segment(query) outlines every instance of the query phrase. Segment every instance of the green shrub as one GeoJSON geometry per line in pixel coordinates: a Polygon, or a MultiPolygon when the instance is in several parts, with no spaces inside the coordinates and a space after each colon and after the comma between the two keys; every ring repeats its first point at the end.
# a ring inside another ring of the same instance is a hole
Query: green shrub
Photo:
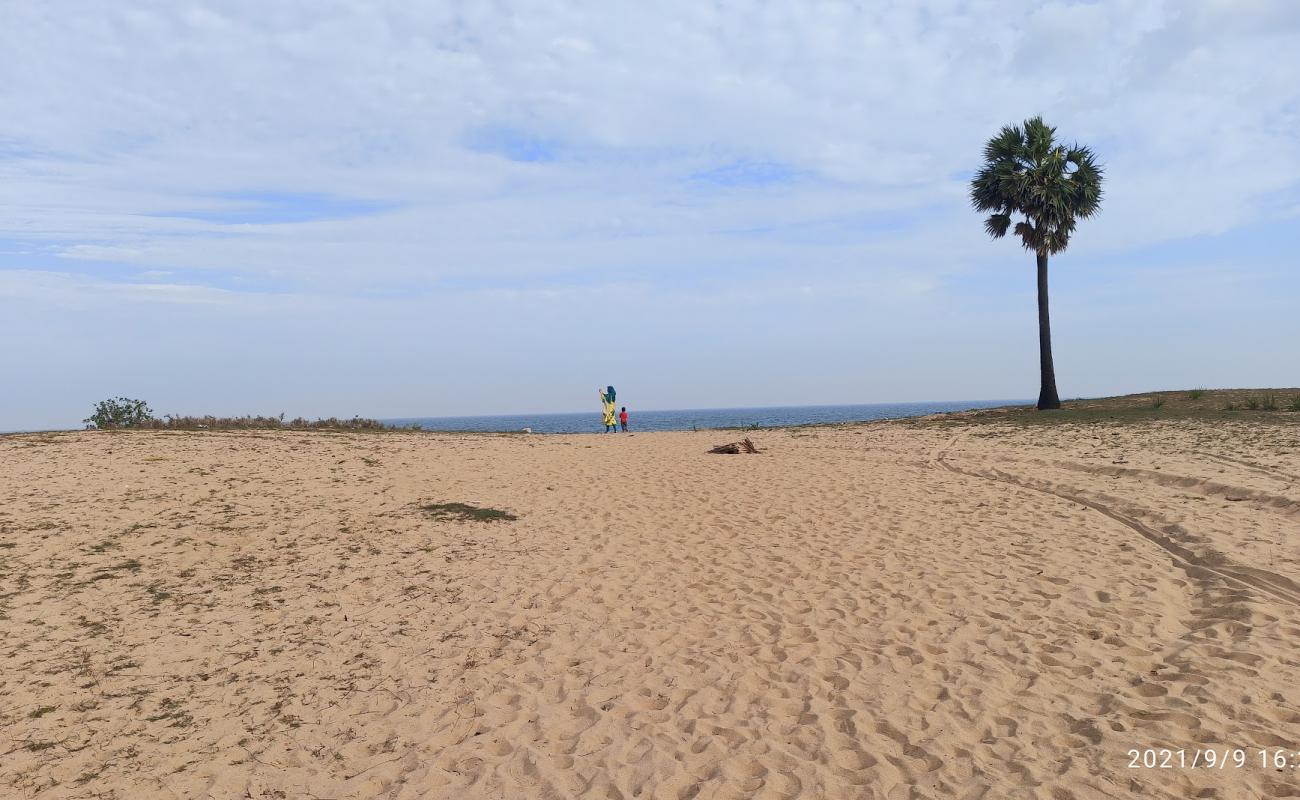
{"type": "Polygon", "coordinates": [[[1158,410],[1166,403],[1166,398],[1158,396],[1152,399],[1151,406],[1153,409],[1158,410]]]}
{"type": "Polygon", "coordinates": [[[1201,399],[1204,395],[1206,390],[1203,388],[1197,388],[1192,390],[1188,391],[1187,396],[1188,399],[1193,401],[1201,399]]]}
{"type": "Polygon", "coordinates": [[[1269,411],[1277,411],[1279,406],[1276,393],[1270,391],[1262,394],[1260,401],[1260,406],[1262,410],[1269,411]]]}
{"type": "Polygon", "coordinates": [[[93,414],[82,422],[89,427],[100,429],[112,429],[140,427],[153,420],[153,413],[145,401],[119,397],[120,398],[103,400],[96,405],[93,414]]]}
{"type": "Polygon", "coordinates": [[[1300,412],[1300,396],[1294,396],[1291,400],[1288,406],[1287,405],[1287,410],[1293,412],[1300,412]]]}

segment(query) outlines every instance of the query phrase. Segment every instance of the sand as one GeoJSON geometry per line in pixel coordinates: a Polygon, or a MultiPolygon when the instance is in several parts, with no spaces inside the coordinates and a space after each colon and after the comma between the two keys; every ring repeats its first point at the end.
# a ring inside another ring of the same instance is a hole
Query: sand
{"type": "Polygon", "coordinates": [[[0,796],[54,798],[990,798],[1238,798],[1300,796],[1300,770],[1261,765],[1259,751],[1300,748],[1300,426],[1181,422],[1115,427],[882,424],[751,433],[760,455],[707,455],[707,448],[740,436],[717,432],[574,436],[284,433],[76,433],[0,437],[0,796]],[[508,510],[518,521],[486,523],[431,519],[420,504],[455,501],[508,510]],[[1130,769],[1131,749],[1181,748],[1185,767],[1130,769]],[[1190,767],[1209,748],[1245,748],[1245,767],[1190,767]]]}

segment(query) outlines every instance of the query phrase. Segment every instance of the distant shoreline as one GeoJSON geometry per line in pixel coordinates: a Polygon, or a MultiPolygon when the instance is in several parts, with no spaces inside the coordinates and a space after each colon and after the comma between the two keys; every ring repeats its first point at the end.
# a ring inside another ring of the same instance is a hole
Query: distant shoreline
{"type": "MultiPolygon", "coordinates": [[[[692,419],[698,429],[720,429],[743,428],[754,422],[765,428],[777,428],[811,424],[843,422],[865,422],[935,413],[995,407],[1029,401],[999,400],[926,401],[885,403],[793,405],[678,409],[632,409],[632,431],[690,430],[692,419]],[[669,424],[662,424],[666,418],[673,421],[669,424]],[[653,421],[651,427],[646,427],[647,420],[653,421]]],[[[459,433],[470,432],[493,433],[516,433],[531,426],[534,433],[573,433],[600,432],[600,411],[579,411],[509,414],[402,417],[374,419],[392,430],[410,429],[414,423],[425,432],[459,433]],[[542,429],[558,421],[573,423],[565,430],[542,429]]],[[[68,428],[0,431],[0,435],[69,432],[84,428],[68,428]]],[[[254,429],[261,430],[296,429],[289,426],[223,426],[210,429],[254,429]]],[[[197,425],[186,425],[184,429],[204,429],[197,425]]]]}
{"type": "MultiPolygon", "coordinates": [[[[897,403],[840,404],[647,410],[630,407],[632,432],[751,429],[772,429],[821,424],[843,424],[922,416],[929,414],[1001,407],[1029,401],[997,399],[993,400],[932,401],[897,403]]],[[[602,432],[599,410],[534,414],[508,414],[465,416],[390,418],[381,421],[401,427],[415,425],[429,432],[518,432],[529,428],[534,433],[577,433],[602,432]]]]}
{"type": "MultiPolygon", "coordinates": [[[[697,424],[694,430],[767,430],[908,420],[942,421],[946,419],[985,422],[1032,423],[1120,421],[1130,422],[1190,418],[1300,422],[1300,388],[1259,388],[1251,389],[1198,389],[1164,390],[1094,398],[1066,399],[1060,411],[1038,412],[1030,400],[963,401],[656,410],[633,411],[631,433],[691,431],[690,425],[644,428],[644,420],[667,415],[686,419],[739,415],[779,417],[781,412],[814,415],[820,412],[846,412],[840,416],[822,419],[776,419],[748,424],[697,424]],[[893,412],[858,418],[851,412],[863,410],[893,412]]],[[[530,427],[533,434],[573,434],[600,433],[599,411],[538,414],[393,418],[377,420],[391,427],[376,429],[268,427],[260,428],[222,427],[173,429],[194,432],[213,430],[356,432],[376,433],[407,432],[470,434],[518,434],[530,427]],[[511,427],[410,427],[412,422],[481,421],[516,421],[511,427]],[[571,430],[543,430],[525,423],[559,419],[581,422],[583,427],[571,430]]],[[[14,436],[81,432],[83,427],[0,431],[0,436],[14,436]]]]}

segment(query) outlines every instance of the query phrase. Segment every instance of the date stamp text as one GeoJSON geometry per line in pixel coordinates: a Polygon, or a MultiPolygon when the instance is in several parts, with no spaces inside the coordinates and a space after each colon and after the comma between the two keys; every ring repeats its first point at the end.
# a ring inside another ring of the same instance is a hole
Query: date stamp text
{"type": "Polygon", "coordinates": [[[1300,750],[1291,750],[1280,748],[1260,748],[1227,747],[1190,749],[1158,748],[1131,749],[1127,751],[1128,761],[1127,766],[1131,769],[1264,769],[1281,771],[1300,770],[1300,750]]]}

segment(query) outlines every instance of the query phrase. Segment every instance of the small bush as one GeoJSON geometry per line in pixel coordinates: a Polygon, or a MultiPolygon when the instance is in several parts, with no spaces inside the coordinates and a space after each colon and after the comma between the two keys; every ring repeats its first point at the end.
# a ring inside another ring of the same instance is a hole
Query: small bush
{"type": "Polygon", "coordinates": [[[1232,402],[1227,402],[1223,407],[1223,411],[1233,411],[1237,410],[1236,404],[1232,402]]]}
{"type": "Polygon", "coordinates": [[[1196,388],[1188,391],[1187,396],[1188,399],[1193,401],[1201,399],[1204,395],[1206,390],[1203,388],[1196,388]]]}
{"type": "Polygon", "coordinates": [[[1258,398],[1254,396],[1250,396],[1245,401],[1246,408],[1249,410],[1259,410],[1260,406],[1260,402],[1258,398]]]}
{"type": "Polygon", "coordinates": [[[1260,404],[1261,410],[1268,411],[1276,411],[1279,407],[1278,398],[1275,392],[1264,392],[1260,399],[1260,404]]]}
{"type": "Polygon", "coordinates": [[[1293,412],[1300,412],[1300,396],[1294,396],[1291,400],[1287,407],[1287,410],[1293,412]]]}
{"type": "Polygon", "coordinates": [[[96,405],[93,414],[82,422],[88,426],[99,429],[113,429],[141,427],[154,420],[152,411],[145,401],[119,397],[120,398],[103,400],[96,405]]]}
{"type": "Polygon", "coordinates": [[[1152,399],[1151,406],[1153,409],[1158,410],[1166,403],[1166,398],[1158,396],[1152,399]]]}

